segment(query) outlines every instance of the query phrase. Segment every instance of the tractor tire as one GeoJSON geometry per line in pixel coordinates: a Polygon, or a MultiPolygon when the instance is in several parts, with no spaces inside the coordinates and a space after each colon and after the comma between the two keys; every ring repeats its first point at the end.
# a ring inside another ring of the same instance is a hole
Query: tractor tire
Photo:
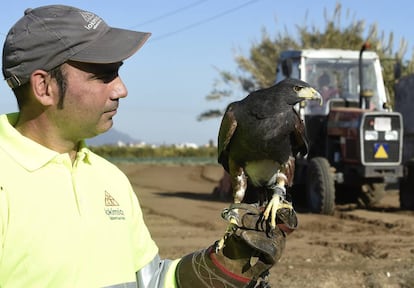
{"type": "Polygon", "coordinates": [[[414,183],[414,159],[410,159],[406,164],[404,168],[404,177],[400,180],[399,195],[400,204],[400,208],[406,210],[414,210],[414,189],[413,191],[414,183]]]}
{"type": "Polygon", "coordinates": [[[310,212],[328,215],[333,215],[335,208],[335,189],[334,176],[331,169],[329,162],[325,158],[321,157],[315,157],[310,160],[307,170],[306,189],[307,201],[310,212]]]}
{"type": "MultiPolygon", "coordinates": [[[[399,195],[400,208],[404,210],[414,210],[414,193],[412,189],[414,185],[414,183],[409,183],[410,181],[409,179],[402,179],[400,182],[400,190],[399,192],[400,196],[399,195]]],[[[411,180],[411,182],[414,182],[412,179],[411,180]]]]}
{"type": "Polygon", "coordinates": [[[384,183],[366,183],[362,185],[361,185],[360,189],[359,194],[357,197],[357,201],[358,205],[362,208],[372,208],[378,203],[379,203],[384,196],[385,194],[385,188],[386,184],[384,183]]]}

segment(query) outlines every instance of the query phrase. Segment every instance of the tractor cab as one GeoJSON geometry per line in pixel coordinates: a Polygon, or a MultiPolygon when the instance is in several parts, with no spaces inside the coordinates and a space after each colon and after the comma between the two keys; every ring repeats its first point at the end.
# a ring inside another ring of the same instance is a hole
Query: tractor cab
{"type": "Polygon", "coordinates": [[[364,82],[360,85],[359,64],[359,51],[355,51],[332,49],[308,49],[304,50],[291,50],[282,52],[280,56],[276,77],[276,83],[286,78],[297,78],[307,82],[318,90],[324,98],[324,102],[322,106],[317,103],[310,103],[304,110],[305,115],[328,115],[331,107],[360,107],[360,97],[361,91],[364,96],[363,101],[367,109],[372,110],[381,111],[385,110],[387,99],[381,69],[379,58],[376,53],[369,51],[364,52],[362,63],[362,78],[364,82]]]}

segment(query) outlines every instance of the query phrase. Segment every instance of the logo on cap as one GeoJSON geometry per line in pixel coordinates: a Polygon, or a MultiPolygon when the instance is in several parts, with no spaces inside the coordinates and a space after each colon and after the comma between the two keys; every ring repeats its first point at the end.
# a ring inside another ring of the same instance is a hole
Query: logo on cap
{"type": "Polygon", "coordinates": [[[83,18],[87,23],[84,27],[88,30],[95,29],[97,28],[102,21],[102,19],[98,16],[92,13],[82,11],[84,12],[79,12],[83,18]]]}

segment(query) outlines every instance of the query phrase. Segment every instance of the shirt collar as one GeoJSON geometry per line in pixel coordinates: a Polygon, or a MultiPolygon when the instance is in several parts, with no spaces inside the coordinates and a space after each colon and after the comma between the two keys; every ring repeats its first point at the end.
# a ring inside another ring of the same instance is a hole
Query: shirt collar
{"type": "MultiPolygon", "coordinates": [[[[61,157],[61,154],[46,147],[24,136],[18,131],[13,126],[18,119],[19,113],[13,113],[7,114],[0,115],[0,149],[3,149],[7,153],[17,162],[26,169],[30,171],[36,170],[40,168],[57,157],[61,157]]],[[[81,161],[90,162],[90,158],[89,156],[91,152],[87,147],[85,142],[81,141],[77,157],[77,161],[81,161]]]]}

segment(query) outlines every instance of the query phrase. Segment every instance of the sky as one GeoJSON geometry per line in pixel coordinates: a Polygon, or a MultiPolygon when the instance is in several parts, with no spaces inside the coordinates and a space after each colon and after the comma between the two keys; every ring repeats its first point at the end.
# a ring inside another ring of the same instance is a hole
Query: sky
{"type": "MultiPolygon", "coordinates": [[[[218,70],[234,72],[238,69],[233,57],[238,53],[248,57],[252,43],[260,41],[263,27],[271,36],[287,32],[296,38],[297,26],[305,24],[323,29],[326,22],[325,9],[330,16],[337,2],[330,0],[292,0],[288,1],[270,0],[153,0],[149,1],[129,0],[105,1],[92,0],[86,1],[61,1],[60,4],[74,6],[96,13],[112,26],[147,32],[151,32],[152,36],[140,50],[125,62],[119,74],[129,90],[128,97],[121,100],[118,112],[114,119],[114,128],[140,141],[151,144],[171,144],[192,143],[203,145],[211,141],[216,144],[221,118],[198,122],[196,117],[205,110],[223,108],[231,101],[238,100],[238,97],[224,101],[207,101],[204,97],[212,91],[215,81],[220,79],[218,70]]],[[[367,26],[377,23],[379,31],[384,31],[386,35],[393,31],[396,46],[403,37],[408,43],[407,55],[411,58],[414,42],[413,28],[414,20],[412,14],[414,3],[410,0],[381,1],[365,0],[341,0],[343,15],[342,23],[346,27],[353,19],[365,21],[367,26]]],[[[33,1],[8,1],[6,13],[2,13],[0,20],[0,39],[3,44],[10,27],[22,16],[24,9],[53,4],[57,2],[39,0],[33,1]]],[[[12,92],[4,81],[0,81],[0,114],[17,111],[16,101],[12,92]]],[[[247,96],[239,91],[235,94],[240,98],[247,96]]]]}

